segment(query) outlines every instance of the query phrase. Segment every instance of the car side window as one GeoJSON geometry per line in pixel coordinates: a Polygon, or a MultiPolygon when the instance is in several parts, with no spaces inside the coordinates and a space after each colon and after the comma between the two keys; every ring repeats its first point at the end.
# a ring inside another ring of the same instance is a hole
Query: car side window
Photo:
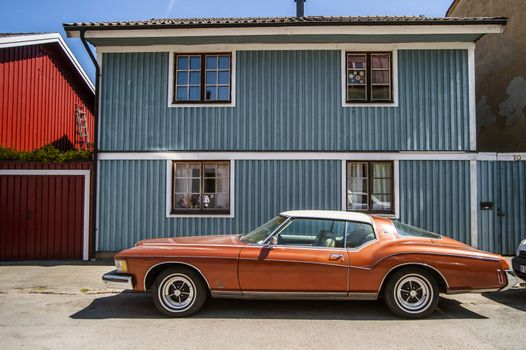
{"type": "Polygon", "coordinates": [[[288,225],[277,234],[278,245],[301,246],[330,247],[339,248],[343,248],[344,242],[345,222],[336,220],[309,219],[297,218],[291,221],[288,225]]]}
{"type": "Polygon", "coordinates": [[[376,239],[373,227],[369,224],[365,223],[351,222],[347,222],[346,237],[346,248],[357,248],[363,245],[368,242],[376,239]]]}

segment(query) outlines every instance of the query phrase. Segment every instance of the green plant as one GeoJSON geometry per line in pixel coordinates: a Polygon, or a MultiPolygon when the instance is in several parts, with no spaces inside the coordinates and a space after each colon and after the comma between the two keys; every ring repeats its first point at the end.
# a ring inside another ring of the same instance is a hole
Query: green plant
{"type": "Polygon", "coordinates": [[[71,150],[63,152],[51,145],[47,145],[37,150],[27,152],[21,151],[15,151],[11,149],[0,147],[0,160],[30,162],[41,162],[52,163],[50,162],[58,163],[85,160],[85,161],[92,160],[94,152],[86,150],[71,150]]]}

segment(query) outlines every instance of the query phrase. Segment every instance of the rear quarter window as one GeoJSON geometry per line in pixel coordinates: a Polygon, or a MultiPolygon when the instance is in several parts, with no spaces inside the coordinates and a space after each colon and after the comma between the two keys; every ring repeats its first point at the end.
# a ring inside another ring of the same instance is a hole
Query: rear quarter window
{"type": "Polygon", "coordinates": [[[395,227],[398,235],[404,237],[418,237],[422,238],[441,239],[441,235],[421,229],[422,228],[415,227],[410,225],[395,221],[392,222],[395,227]]]}

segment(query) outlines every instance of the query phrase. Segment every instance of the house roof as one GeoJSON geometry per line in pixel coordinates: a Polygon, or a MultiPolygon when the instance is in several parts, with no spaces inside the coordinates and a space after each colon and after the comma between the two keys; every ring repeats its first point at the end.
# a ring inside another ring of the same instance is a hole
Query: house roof
{"type": "Polygon", "coordinates": [[[0,33],[0,49],[3,48],[32,45],[45,44],[57,44],[62,50],[91,92],[95,93],[95,88],[93,83],[78,61],[65,42],[59,33],[0,33]]]}
{"type": "Polygon", "coordinates": [[[268,27],[291,26],[337,26],[386,25],[409,25],[413,26],[420,25],[461,25],[488,24],[505,25],[508,20],[504,17],[436,17],[414,16],[309,16],[305,17],[260,17],[238,18],[174,18],[133,21],[91,22],[64,23],[64,28],[68,31],[85,30],[148,29],[189,28],[247,27],[268,27]]]}

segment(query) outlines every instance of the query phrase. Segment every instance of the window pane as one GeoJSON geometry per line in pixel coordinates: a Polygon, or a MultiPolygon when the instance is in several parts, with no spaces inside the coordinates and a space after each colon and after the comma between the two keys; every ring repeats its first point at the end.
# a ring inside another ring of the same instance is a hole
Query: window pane
{"type": "Polygon", "coordinates": [[[390,194],[391,192],[391,186],[392,184],[390,179],[373,179],[373,188],[372,190],[373,194],[390,194]]]}
{"type": "Polygon", "coordinates": [[[388,162],[375,162],[372,167],[373,173],[373,177],[377,178],[381,177],[382,178],[391,178],[392,176],[392,163],[388,162]]]}
{"type": "Polygon", "coordinates": [[[228,85],[230,82],[230,72],[228,71],[220,71],[219,74],[219,84],[228,85]]]}
{"type": "Polygon", "coordinates": [[[366,55],[364,54],[350,54],[348,55],[347,56],[347,67],[350,69],[356,69],[365,68],[366,66],[366,55]]]}
{"type": "Polygon", "coordinates": [[[177,193],[175,195],[175,208],[182,209],[191,209],[198,210],[200,209],[199,200],[199,194],[177,193]]]}
{"type": "Polygon", "coordinates": [[[218,163],[217,166],[217,176],[220,177],[228,177],[229,175],[229,165],[226,163],[218,163]]]}
{"type": "Polygon", "coordinates": [[[182,87],[178,87],[177,90],[176,99],[179,100],[186,100],[188,99],[187,88],[186,86],[182,87]]]}
{"type": "Polygon", "coordinates": [[[219,69],[230,69],[230,56],[225,55],[223,56],[219,56],[219,69]]]}
{"type": "Polygon", "coordinates": [[[200,88],[198,87],[190,87],[189,92],[189,100],[199,100],[200,98],[200,88]]]}
{"type": "Polygon", "coordinates": [[[363,85],[367,82],[365,81],[366,77],[366,72],[363,70],[352,70],[348,72],[348,84],[351,85],[363,85]]]}
{"type": "Polygon", "coordinates": [[[177,84],[180,85],[184,85],[188,83],[188,72],[186,71],[178,71],[177,74],[177,84]]]}
{"type": "Polygon", "coordinates": [[[206,68],[209,69],[217,69],[218,59],[217,61],[217,56],[208,56],[210,55],[206,56],[206,68]]]}
{"type": "Polygon", "coordinates": [[[190,84],[195,85],[199,85],[200,83],[200,72],[195,72],[191,71],[190,74],[190,84]]]}
{"type": "Polygon", "coordinates": [[[216,184],[215,179],[211,178],[205,178],[204,181],[204,192],[211,192],[215,193],[216,191],[216,184]]]}
{"type": "Polygon", "coordinates": [[[348,222],[347,225],[346,240],[346,244],[347,248],[357,248],[361,246],[370,241],[375,240],[375,236],[374,231],[372,226],[364,223],[348,222]]]}
{"type": "Polygon", "coordinates": [[[190,69],[195,70],[200,70],[201,66],[201,57],[199,56],[191,56],[190,59],[190,69]]]}
{"type": "Polygon", "coordinates": [[[190,179],[186,178],[180,178],[175,180],[175,192],[181,193],[185,193],[189,192],[189,187],[190,179]]]}
{"type": "Polygon", "coordinates": [[[203,199],[203,206],[204,208],[213,209],[229,209],[229,198],[227,194],[207,193],[205,193],[203,199]]]}
{"type": "Polygon", "coordinates": [[[227,178],[220,178],[216,179],[215,191],[219,193],[225,193],[229,192],[229,179],[227,178]]]}
{"type": "Polygon", "coordinates": [[[345,224],[343,221],[307,219],[294,219],[291,223],[284,228],[278,235],[278,244],[283,245],[308,246],[331,247],[343,247],[345,224]]]}
{"type": "Polygon", "coordinates": [[[384,69],[390,68],[390,58],[389,54],[371,54],[371,67],[374,68],[386,68],[384,69]]]}
{"type": "Polygon", "coordinates": [[[366,91],[365,86],[349,86],[348,89],[348,99],[351,100],[358,100],[363,101],[361,100],[366,100],[366,91]]]}
{"type": "Polygon", "coordinates": [[[216,86],[207,86],[206,91],[206,100],[217,100],[217,90],[216,86]]]}
{"type": "Polygon", "coordinates": [[[216,163],[205,163],[204,166],[204,176],[207,177],[215,177],[216,175],[216,163]]]}
{"type": "Polygon", "coordinates": [[[372,202],[372,210],[384,211],[388,211],[391,210],[392,204],[392,196],[390,195],[376,195],[376,194],[371,196],[372,202]]]}
{"type": "Polygon", "coordinates": [[[381,84],[389,84],[390,82],[390,71],[389,71],[375,70],[377,71],[372,71],[372,77],[371,75],[372,82],[374,85],[376,83],[381,84]]]}
{"type": "Polygon", "coordinates": [[[368,167],[368,163],[354,162],[348,162],[347,165],[347,177],[367,177],[368,172],[367,171],[368,167]]]}
{"type": "Polygon", "coordinates": [[[225,101],[229,100],[230,98],[230,91],[229,87],[219,87],[218,90],[218,100],[225,101]]]}
{"type": "Polygon", "coordinates": [[[177,56],[177,69],[181,70],[185,70],[188,69],[188,57],[186,56],[177,56]]]}
{"type": "Polygon", "coordinates": [[[372,86],[372,100],[390,100],[390,87],[388,86],[372,86]]]}
{"type": "Polygon", "coordinates": [[[208,71],[206,74],[206,84],[209,85],[217,84],[217,71],[208,71]]]}

